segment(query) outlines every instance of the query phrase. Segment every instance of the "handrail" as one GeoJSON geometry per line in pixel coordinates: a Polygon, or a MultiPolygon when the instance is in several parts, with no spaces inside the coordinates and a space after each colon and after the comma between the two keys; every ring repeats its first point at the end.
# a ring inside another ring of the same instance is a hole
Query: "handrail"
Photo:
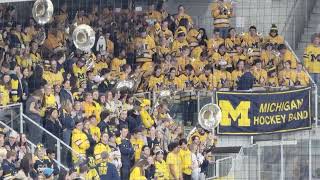
{"type": "Polygon", "coordinates": [[[0,106],[0,110],[1,109],[12,107],[19,106],[20,108],[21,104],[22,103],[14,103],[16,104],[12,104],[0,106]]]}
{"type": "Polygon", "coordinates": [[[38,127],[43,131],[50,135],[52,137],[57,141],[63,145],[69,150],[73,152],[71,153],[75,153],[78,156],[80,156],[80,154],[74,150],[68,145],[59,138],[54,135],[50,132],[35,122],[30,118],[24,114],[22,114],[23,117],[27,119],[34,125],[38,127]]]}
{"type": "MultiPolygon", "coordinates": [[[[4,123],[5,122],[0,121],[0,124],[4,126],[12,132],[14,132],[18,134],[16,131],[9,126],[4,123]]],[[[67,168],[61,163],[54,159],[54,160],[58,165],[60,167],[65,168],[63,169],[68,170],[68,168],[67,168]]],[[[36,145],[32,143],[32,142],[27,139],[27,143],[31,145],[32,147],[30,148],[35,149],[36,147],[36,145]]]]}

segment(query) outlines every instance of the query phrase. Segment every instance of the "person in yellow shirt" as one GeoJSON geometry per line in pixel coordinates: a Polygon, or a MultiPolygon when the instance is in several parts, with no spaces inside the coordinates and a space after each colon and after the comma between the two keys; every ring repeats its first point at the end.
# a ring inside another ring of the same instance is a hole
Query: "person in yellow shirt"
{"type": "Polygon", "coordinates": [[[88,168],[89,168],[87,173],[86,175],[86,179],[95,180],[100,180],[99,174],[98,173],[96,169],[96,162],[94,158],[92,157],[88,157],[88,168]]]}
{"type": "Polygon", "coordinates": [[[180,75],[179,77],[183,84],[184,84],[183,89],[188,90],[193,89],[193,88],[198,86],[199,84],[199,80],[197,76],[195,76],[193,66],[191,64],[187,64],[185,67],[185,73],[180,75]]]}
{"type": "Polygon", "coordinates": [[[111,62],[107,59],[106,54],[97,53],[96,58],[95,65],[93,71],[94,69],[94,74],[96,75],[100,74],[101,70],[109,67],[108,63],[109,63],[111,62]]]}
{"type": "Polygon", "coordinates": [[[57,65],[57,61],[55,60],[51,60],[50,65],[50,69],[48,71],[44,71],[43,75],[43,79],[45,79],[46,80],[48,84],[53,85],[61,85],[63,81],[63,77],[62,73],[65,71],[62,69],[58,70],[57,65]]]}
{"type": "Polygon", "coordinates": [[[97,127],[97,123],[98,125],[96,118],[96,117],[97,116],[93,115],[89,117],[90,123],[90,128],[89,130],[91,135],[95,137],[94,139],[97,139],[95,140],[100,141],[101,136],[101,132],[99,127],[97,127]]]}
{"type": "Polygon", "coordinates": [[[183,32],[178,32],[177,37],[173,42],[172,44],[171,53],[173,54],[177,57],[181,55],[182,53],[182,47],[186,46],[187,48],[189,45],[185,37],[187,35],[183,32]]]}
{"type": "Polygon", "coordinates": [[[154,39],[149,35],[147,33],[146,29],[143,27],[142,26],[139,30],[140,36],[135,39],[134,44],[136,51],[136,62],[151,62],[153,54],[156,52],[156,47],[154,39]]]}
{"type": "Polygon", "coordinates": [[[10,79],[11,80],[9,75],[8,74],[4,74],[0,82],[0,104],[4,106],[9,104],[10,102],[11,104],[10,95],[9,93],[11,89],[10,83],[10,79]]]}
{"type": "Polygon", "coordinates": [[[34,64],[40,64],[42,60],[42,58],[38,51],[38,43],[35,41],[31,41],[31,45],[30,56],[33,63],[34,64]]]}
{"type": "Polygon", "coordinates": [[[73,63],[72,70],[73,74],[76,80],[77,84],[76,83],[77,88],[80,88],[82,84],[85,84],[87,79],[86,75],[87,71],[87,69],[85,65],[85,60],[86,59],[83,58],[79,59],[74,65],[73,63]]]}
{"type": "Polygon", "coordinates": [[[313,34],[311,38],[311,43],[305,48],[304,53],[304,64],[306,69],[310,74],[310,75],[316,84],[319,86],[320,78],[320,35],[316,33],[317,34],[313,34]]]}
{"type": "Polygon", "coordinates": [[[191,64],[193,67],[196,75],[198,76],[203,72],[204,68],[208,63],[208,52],[206,51],[202,51],[200,55],[200,59],[198,59],[192,60],[191,64]]]}
{"type": "Polygon", "coordinates": [[[145,175],[145,169],[147,169],[150,165],[148,161],[144,159],[142,159],[135,163],[135,164],[132,169],[130,173],[130,177],[129,180],[147,180],[146,176],[145,175]]]}
{"type": "Polygon", "coordinates": [[[176,74],[177,72],[175,67],[171,67],[169,71],[169,75],[166,76],[164,80],[164,85],[165,89],[168,89],[173,91],[178,90],[182,90],[182,89],[184,85],[180,78],[176,76],[176,74]]]}
{"type": "Polygon", "coordinates": [[[189,24],[193,24],[193,20],[192,19],[189,15],[185,13],[185,10],[183,6],[181,5],[179,5],[178,8],[178,14],[176,16],[176,25],[180,25],[179,24],[182,19],[187,19],[189,23],[189,24]]]}
{"type": "Polygon", "coordinates": [[[278,29],[276,25],[274,24],[272,24],[269,34],[266,38],[265,36],[265,43],[271,43],[273,47],[274,48],[276,49],[279,44],[284,44],[284,38],[278,34],[278,29]]]}
{"type": "Polygon", "coordinates": [[[75,124],[75,128],[72,132],[71,142],[71,146],[74,151],[78,153],[76,154],[75,152],[72,157],[74,163],[78,162],[79,160],[79,158],[86,158],[86,150],[89,149],[90,145],[87,135],[82,131],[83,127],[83,122],[81,121],[76,121],[75,124]]]}
{"type": "Polygon", "coordinates": [[[105,36],[106,42],[106,52],[107,52],[106,56],[109,58],[113,58],[114,52],[114,44],[111,40],[111,36],[110,32],[106,32],[105,36]]]}
{"type": "Polygon", "coordinates": [[[268,79],[267,72],[266,70],[262,69],[262,63],[260,59],[256,59],[254,63],[253,74],[255,78],[255,86],[259,86],[261,87],[265,86],[268,79]]]}
{"type": "Polygon", "coordinates": [[[219,30],[220,34],[221,32],[221,37],[226,38],[228,33],[228,30],[230,26],[230,18],[235,15],[234,14],[233,8],[231,3],[223,0],[216,0],[211,6],[211,14],[214,19],[214,23],[213,24],[215,29],[219,30]]]}
{"type": "Polygon", "coordinates": [[[154,22],[161,22],[162,20],[162,14],[158,11],[156,10],[154,4],[151,4],[149,7],[149,9],[147,13],[147,18],[153,21],[154,22]]]}
{"type": "Polygon", "coordinates": [[[169,171],[168,166],[166,162],[163,158],[164,158],[163,154],[165,153],[161,150],[155,153],[155,178],[157,178],[159,180],[168,180],[169,178],[169,171]]]}
{"type": "Polygon", "coordinates": [[[215,52],[217,52],[219,47],[220,47],[220,45],[225,43],[224,39],[222,38],[221,37],[219,31],[215,29],[213,33],[213,37],[210,39],[209,40],[207,44],[207,48],[209,52],[209,55],[211,55],[215,52]]]}
{"type": "Polygon", "coordinates": [[[230,56],[226,51],[226,46],[223,44],[221,44],[218,49],[218,52],[213,53],[212,58],[212,62],[216,65],[220,64],[224,64],[228,67],[232,67],[231,57],[230,56]]]}
{"type": "Polygon", "coordinates": [[[52,85],[46,84],[44,87],[44,108],[47,109],[51,107],[57,107],[57,103],[55,97],[53,93],[52,85]]]}
{"type": "Polygon", "coordinates": [[[269,69],[268,73],[268,77],[267,86],[272,87],[279,87],[279,81],[276,69],[276,67],[272,67],[274,68],[269,69]]]}
{"type": "Polygon", "coordinates": [[[236,67],[238,63],[238,61],[243,61],[248,64],[252,64],[252,62],[250,62],[248,56],[244,53],[244,49],[239,45],[235,45],[236,54],[234,54],[231,56],[232,62],[233,67],[236,67]]]}
{"type": "Polygon", "coordinates": [[[160,37],[164,37],[165,39],[171,43],[173,42],[173,34],[171,30],[169,30],[168,25],[168,21],[166,20],[164,20],[161,25],[161,28],[160,37]]]}
{"type": "Polygon", "coordinates": [[[186,139],[182,139],[179,141],[180,149],[179,154],[181,161],[183,177],[184,180],[191,180],[192,169],[192,165],[191,152],[188,148],[188,144],[186,139]]]}
{"type": "Polygon", "coordinates": [[[308,86],[309,82],[309,80],[310,80],[308,75],[307,74],[303,69],[303,65],[299,62],[297,65],[296,72],[296,76],[295,85],[298,86],[308,86]]]}
{"type": "Polygon", "coordinates": [[[180,148],[178,143],[177,142],[173,142],[169,144],[168,147],[169,152],[166,159],[166,162],[168,166],[169,170],[169,178],[175,180],[181,180],[183,179],[182,172],[183,165],[182,162],[181,157],[179,154],[179,152],[180,148]]]}
{"type": "Polygon", "coordinates": [[[226,64],[220,62],[220,64],[218,64],[218,68],[213,70],[213,76],[216,77],[217,81],[217,87],[218,89],[223,88],[230,88],[232,84],[231,83],[231,73],[225,69],[227,69],[227,68],[226,64]]]}
{"type": "Polygon", "coordinates": [[[290,61],[290,65],[292,69],[295,69],[297,65],[297,61],[296,58],[295,58],[293,53],[289,50],[287,48],[285,44],[280,44],[278,47],[278,49],[280,53],[280,62],[278,63],[285,63],[286,61],[290,61]]]}
{"type": "Polygon", "coordinates": [[[145,144],[144,140],[142,138],[142,130],[140,128],[136,128],[138,129],[135,129],[133,135],[130,140],[131,143],[135,153],[134,154],[134,159],[136,163],[140,158],[141,156],[142,149],[145,144]]]}
{"type": "Polygon", "coordinates": [[[243,39],[242,43],[242,47],[244,47],[248,48],[248,55],[250,59],[251,57],[251,61],[254,61],[255,59],[259,59],[260,57],[261,52],[260,49],[262,45],[263,41],[263,37],[259,34],[257,33],[257,29],[255,26],[251,26],[249,29],[249,33],[245,33],[242,37],[243,39]],[[249,52],[249,49],[251,49],[251,52],[249,52]]]}
{"type": "Polygon", "coordinates": [[[229,32],[229,36],[225,39],[225,44],[229,54],[232,56],[237,53],[236,46],[240,46],[241,45],[241,41],[242,41],[240,36],[238,36],[236,31],[235,28],[230,28],[228,32],[229,32]]]}
{"type": "Polygon", "coordinates": [[[232,71],[231,76],[232,82],[232,86],[235,90],[238,83],[239,79],[243,74],[244,72],[244,69],[245,61],[241,60],[239,62],[238,60],[237,67],[236,69],[232,71]]]}
{"type": "Polygon", "coordinates": [[[84,112],[84,116],[87,118],[88,118],[93,115],[95,115],[95,111],[96,109],[94,105],[93,100],[92,93],[88,92],[86,92],[84,98],[84,102],[82,102],[82,107],[84,108],[82,108],[84,112]]]}
{"type": "Polygon", "coordinates": [[[262,51],[261,55],[261,59],[263,64],[263,68],[267,71],[271,68],[276,67],[278,67],[279,63],[279,57],[276,51],[274,50],[273,49],[273,45],[269,42],[264,46],[266,47],[265,50],[262,51]]]}
{"type": "Polygon", "coordinates": [[[284,68],[283,70],[279,72],[279,84],[282,86],[286,86],[286,87],[290,86],[294,86],[294,83],[296,79],[296,73],[295,71],[291,69],[291,61],[285,61],[284,64],[284,68]]]}
{"type": "Polygon", "coordinates": [[[94,155],[96,163],[100,163],[102,159],[101,158],[101,153],[103,152],[107,152],[109,154],[111,151],[111,149],[108,144],[109,138],[109,136],[107,132],[104,132],[101,137],[101,141],[96,145],[95,144],[94,151],[94,155]]]}
{"type": "Polygon", "coordinates": [[[120,73],[121,69],[121,66],[127,63],[126,58],[125,60],[126,55],[126,51],[123,47],[121,50],[120,48],[119,55],[119,56],[115,58],[111,61],[111,70],[117,73],[120,73]]]}
{"type": "Polygon", "coordinates": [[[140,114],[143,125],[147,128],[149,128],[155,124],[153,123],[155,123],[153,119],[148,112],[149,109],[151,104],[150,100],[146,99],[143,99],[141,104],[140,105],[140,114]]]}
{"type": "Polygon", "coordinates": [[[204,67],[204,73],[203,73],[199,76],[199,80],[201,84],[201,88],[203,88],[209,90],[214,90],[217,86],[217,82],[216,77],[213,76],[212,66],[208,64],[204,67]]]}
{"type": "Polygon", "coordinates": [[[149,91],[158,91],[162,89],[163,88],[163,84],[164,78],[162,74],[161,73],[161,67],[157,65],[154,69],[154,74],[150,77],[149,81],[148,86],[149,91]]]}
{"type": "Polygon", "coordinates": [[[182,48],[181,46],[180,53],[181,51],[181,56],[177,58],[175,59],[177,59],[179,74],[184,72],[185,71],[185,67],[187,64],[191,64],[192,60],[189,55],[190,55],[190,50],[188,46],[183,46],[182,48]]]}

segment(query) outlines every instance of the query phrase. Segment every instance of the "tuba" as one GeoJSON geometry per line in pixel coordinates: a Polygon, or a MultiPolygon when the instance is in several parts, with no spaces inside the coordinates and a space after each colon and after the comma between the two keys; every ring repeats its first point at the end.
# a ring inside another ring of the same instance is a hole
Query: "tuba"
{"type": "Polygon", "coordinates": [[[75,28],[72,34],[72,39],[74,44],[76,48],[86,52],[89,52],[92,47],[94,46],[95,40],[95,32],[90,26],[85,24],[81,24],[75,28]]]}
{"type": "Polygon", "coordinates": [[[222,115],[221,110],[217,104],[213,104],[209,103],[211,104],[205,104],[207,105],[203,106],[199,112],[198,118],[198,122],[201,127],[209,131],[211,131],[218,126],[222,118],[222,115]]]}
{"type": "Polygon", "coordinates": [[[43,25],[47,23],[51,20],[53,13],[54,9],[51,0],[37,0],[34,4],[32,9],[32,13],[33,17],[38,24],[43,25]]]}

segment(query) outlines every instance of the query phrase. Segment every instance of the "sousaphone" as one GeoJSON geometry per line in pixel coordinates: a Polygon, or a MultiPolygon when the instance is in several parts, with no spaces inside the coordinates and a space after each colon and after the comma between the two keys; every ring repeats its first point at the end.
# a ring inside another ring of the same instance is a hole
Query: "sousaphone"
{"type": "Polygon", "coordinates": [[[51,21],[53,14],[54,8],[52,3],[51,0],[37,0],[34,4],[32,9],[32,13],[33,17],[38,24],[43,25],[51,21]]]}
{"type": "Polygon", "coordinates": [[[217,104],[212,104],[212,103],[204,105],[199,112],[198,118],[198,122],[201,127],[209,131],[213,131],[219,124],[222,118],[222,115],[221,110],[217,104]]]}
{"type": "Polygon", "coordinates": [[[95,40],[95,32],[90,26],[85,24],[77,25],[73,32],[72,37],[73,42],[76,48],[86,52],[90,52],[91,48],[94,46],[95,40]]]}

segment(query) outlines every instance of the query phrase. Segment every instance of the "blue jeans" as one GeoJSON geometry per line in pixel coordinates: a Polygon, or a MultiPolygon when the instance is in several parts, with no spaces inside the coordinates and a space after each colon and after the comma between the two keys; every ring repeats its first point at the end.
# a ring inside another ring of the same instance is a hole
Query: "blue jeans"
{"type": "Polygon", "coordinates": [[[225,39],[226,38],[228,37],[228,32],[229,34],[228,30],[229,32],[229,27],[219,27],[221,28],[216,28],[214,29],[218,29],[220,33],[220,36],[225,39]]]}

